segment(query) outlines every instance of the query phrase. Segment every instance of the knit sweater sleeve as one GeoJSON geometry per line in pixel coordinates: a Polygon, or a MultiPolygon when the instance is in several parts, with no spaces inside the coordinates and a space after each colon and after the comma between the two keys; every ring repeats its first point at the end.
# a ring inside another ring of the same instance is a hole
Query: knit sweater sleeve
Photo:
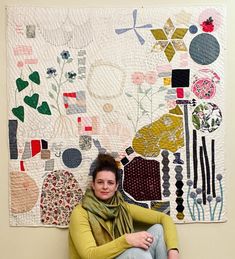
{"type": "Polygon", "coordinates": [[[173,249],[178,249],[178,240],[176,227],[171,217],[167,215],[164,213],[159,212],[149,209],[144,208],[136,205],[131,204],[127,204],[127,206],[134,221],[146,224],[150,224],[151,225],[156,224],[160,224],[163,226],[164,232],[164,236],[166,244],[168,250],[173,249]]]}
{"type": "Polygon", "coordinates": [[[83,209],[81,205],[78,205],[73,211],[70,219],[69,230],[69,241],[70,259],[95,259],[93,258],[100,259],[110,259],[116,257],[127,249],[132,246],[128,244],[124,235],[106,244],[99,246],[97,246],[89,223],[87,211],[83,209]]]}

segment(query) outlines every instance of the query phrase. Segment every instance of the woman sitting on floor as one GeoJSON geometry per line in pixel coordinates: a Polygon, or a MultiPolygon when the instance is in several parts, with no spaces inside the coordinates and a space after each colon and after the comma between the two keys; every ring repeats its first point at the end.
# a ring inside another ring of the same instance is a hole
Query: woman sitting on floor
{"type": "Polygon", "coordinates": [[[179,259],[177,234],[175,226],[170,216],[163,213],[148,209],[135,205],[126,203],[118,190],[117,192],[119,176],[118,178],[118,167],[115,160],[112,156],[105,154],[99,154],[95,161],[95,167],[92,174],[93,179],[91,189],[87,189],[81,204],[75,207],[71,216],[69,228],[69,241],[70,259],[127,259],[131,258],[152,259],[179,259]],[[153,225],[146,231],[134,232],[133,226],[133,222],[138,222],[153,225]]]}

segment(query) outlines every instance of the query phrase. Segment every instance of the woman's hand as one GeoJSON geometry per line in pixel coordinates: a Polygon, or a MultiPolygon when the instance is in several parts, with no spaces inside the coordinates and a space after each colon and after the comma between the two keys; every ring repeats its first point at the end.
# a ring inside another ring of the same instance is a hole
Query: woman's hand
{"type": "MultiPolygon", "coordinates": [[[[147,250],[149,248],[153,241],[153,236],[149,233],[146,231],[140,231],[142,232],[138,232],[127,234],[125,234],[126,239],[128,243],[134,247],[142,248],[143,249],[147,250]]],[[[172,259],[174,259],[173,256],[172,259]]]]}
{"type": "Polygon", "coordinates": [[[169,250],[168,253],[168,259],[179,259],[179,254],[178,250],[177,250],[171,249],[173,250],[169,250]]]}

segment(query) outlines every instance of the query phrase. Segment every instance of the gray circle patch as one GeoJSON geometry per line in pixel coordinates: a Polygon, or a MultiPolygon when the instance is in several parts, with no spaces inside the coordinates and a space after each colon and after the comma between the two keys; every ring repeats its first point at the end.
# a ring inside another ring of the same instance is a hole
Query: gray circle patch
{"type": "Polygon", "coordinates": [[[220,46],[216,38],[213,36],[207,33],[202,33],[193,38],[190,44],[189,51],[191,58],[197,63],[203,65],[207,65],[212,63],[216,60],[219,55],[220,51],[220,46]]]}
{"type": "Polygon", "coordinates": [[[71,149],[67,149],[63,152],[62,157],[63,163],[69,168],[75,168],[79,166],[82,160],[82,156],[80,151],[78,149],[74,148],[69,148],[71,149]]]}

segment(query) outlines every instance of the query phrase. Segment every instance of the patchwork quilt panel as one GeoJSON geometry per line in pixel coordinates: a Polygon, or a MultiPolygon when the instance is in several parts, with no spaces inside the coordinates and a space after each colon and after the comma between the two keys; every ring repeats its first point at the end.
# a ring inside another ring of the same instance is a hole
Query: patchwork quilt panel
{"type": "Polygon", "coordinates": [[[225,68],[226,34],[225,30],[226,16],[224,6],[203,6],[185,7],[125,8],[53,8],[7,7],[7,65],[9,164],[9,217],[11,226],[43,226],[66,227],[72,210],[81,200],[91,180],[92,162],[99,153],[110,153],[119,163],[120,178],[119,189],[127,202],[171,215],[176,223],[211,222],[222,222],[226,220],[225,207],[224,137],[225,119],[225,68]]]}

